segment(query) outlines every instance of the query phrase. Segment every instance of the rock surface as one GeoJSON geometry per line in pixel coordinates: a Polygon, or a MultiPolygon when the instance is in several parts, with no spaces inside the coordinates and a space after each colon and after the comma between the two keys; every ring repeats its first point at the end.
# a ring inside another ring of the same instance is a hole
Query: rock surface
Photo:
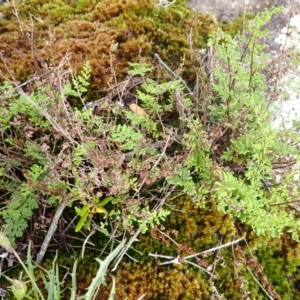
{"type": "Polygon", "coordinates": [[[299,12],[300,8],[300,0],[244,0],[234,0],[236,1],[228,0],[187,0],[187,5],[196,11],[210,13],[216,16],[217,20],[222,21],[226,21],[230,22],[240,15],[243,15],[244,13],[253,12],[255,13],[263,10],[267,8],[282,6],[284,7],[283,11],[273,16],[267,27],[270,31],[270,34],[265,42],[269,45],[269,51],[279,50],[279,45],[274,41],[281,29],[287,25],[291,16],[299,12]]]}

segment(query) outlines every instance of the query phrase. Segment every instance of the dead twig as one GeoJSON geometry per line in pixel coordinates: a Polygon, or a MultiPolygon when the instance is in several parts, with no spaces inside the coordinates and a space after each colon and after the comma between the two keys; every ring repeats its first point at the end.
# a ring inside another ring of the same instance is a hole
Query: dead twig
{"type": "Polygon", "coordinates": [[[36,261],[38,264],[42,262],[43,259],[48,247],[51,240],[57,228],[59,220],[66,206],[67,202],[65,199],[58,207],[54,216],[52,220],[51,224],[44,240],[40,249],[39,254],[38,252],[36,261]]]}
{"type": "Polygon", "coordinates": [[[174,264],[181,264],[186,263],[196,267],[200,269],[206,273],[212,277],[210,278],[216,278],[216,275],[215,275],[204,268],[195,263],[188,260],[188,259],[197,257],[197,256],[212,252],[229,246],[237,243],[243,240],[244,240],[244,238],[240,238],[236,240],[219,246],[217,246],[208,250],[203,251],[195,254],[186,256],[184,257],[180,257],[179,255],[176,257],[163,255],[155,254],[150,253],[149,256],[157,258],[164,258],[169,260],[161,263],[159,264],[161,265],[174,264]]]}
{"type": "Polygon", "coordinates": [[[157,53],[154,54],[154,55],[167,71],[168,71],[176,78],[180,79],[180,80],[185,87],[189,94],[192,95],[194,94],[188,86],[181,76],[178,75],[167,66],[165,62],[161,59],[157,53]]]}

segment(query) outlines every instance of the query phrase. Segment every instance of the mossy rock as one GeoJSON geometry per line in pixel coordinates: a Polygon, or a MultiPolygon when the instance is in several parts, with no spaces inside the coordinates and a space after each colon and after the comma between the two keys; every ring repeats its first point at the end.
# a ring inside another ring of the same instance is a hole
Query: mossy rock
{"type": "Polygon", "coordinates": [[[70,69],[79,70],[86,61],[90,61],[93,70],[91,89],[100,89],[111,83],[115,78],[119,79],[124,77],[128,68],[128,62],[151,61],[154,53],[158,53],[163,60],[175,71],[184,60],[185,67],[183,72],[187,79],[192,81],[195,77],[192,71],[193,63],[190,55],[189,44],[186,36],[188,31],[193,29],[193,46],[197,48],[204,47],[209,33],[216,25],[215,21],[210,15],[197,14],[185,6],[184,1],[179,1],[167,8],[158,8],[155,1],[139,0],[113,1],[76,1],[72,0],[65,2],[56,0],[50,3],[41,4],[34,0],[15,2],[18,15],[14,15],[12,4],[3,5],[0,9],[4,16],[0,21],[0,37],[2,42],[0,48],[3,59],[0,63],[0,69],[3,77],[14,78],[20,81],[25,81],[33,74],[42,74],[60,63],[66,55],[70,55],[70,69]],[[111,46],[119,44],[115,52],[111,51],[111,46]]]}

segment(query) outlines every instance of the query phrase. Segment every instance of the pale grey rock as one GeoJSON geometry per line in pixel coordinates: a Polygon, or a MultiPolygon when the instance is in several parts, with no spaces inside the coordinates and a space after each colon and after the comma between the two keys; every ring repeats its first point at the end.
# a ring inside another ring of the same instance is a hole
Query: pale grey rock
{"type": "Polygon", "coordinates": [[[270,47],[266,51],[272,52],[279,49],[279,45],[274,41],[281,29],[288,24],[289,18],[300,10],[300,0],[244,0],[234,0],[236,1],[228,0],[187,0],[187,6],[198,12],[203,12],[213,14],[219,22],[222,21],[230,22],[234,21],[236,17],[242,15],[246,12],[256,13],[272,7],[277,7],[281,6],[284,7],[283,11],[273,16],[270,22],[267,24],[270,34],[264,42],[270,47]]]}

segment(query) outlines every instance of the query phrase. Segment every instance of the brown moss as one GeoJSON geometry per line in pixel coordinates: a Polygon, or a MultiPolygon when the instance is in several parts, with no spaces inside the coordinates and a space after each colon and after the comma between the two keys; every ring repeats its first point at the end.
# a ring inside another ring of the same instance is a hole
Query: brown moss
{"type": "Polygon", "coordinates": [[[5,77],[13,78],[12,71],[17,80],[23,81],[34,73],[45,72],[41,65],[57,65],[67,52],[71,54],[71,66],[76,70],[80,69],[85,61],[89,60],[93,70],[91,89],[101,89],[110,81],[112,67],[118,79],[123,77],[129,62],[150,61],[154,53],[158,53],[171,68],[176,69],[184,57],[187,68],[184,75],[191,81],[194,77],[191,67],[188,42],[186,36],[187,31],[193,24],[194,32],[195,46],[199,47],[204,45],[208,32],[213,29],[214,20],[206,15],[200,15],[192,22],[195,13],[186,7],[182,1],[164,9],[158,9],[155,1],[139,0],[113,1],[102,1],[98,3],[94,1],[68,1],[68,3],[57,0],[50,3],[39,4],[36,0],[30,0],[25,3],[18,1],[17,8],[19,12],[18,18],[12,14],[12,5],[8,5],[0,9],[5,16],[0,22],[0,37],[3,42],[0,47],[4,60],[0,61],[0,69],[5,77]],[[111,66],[110,46],[116,42],[119,46],[115,53],[114,65],[111,66]]]}

